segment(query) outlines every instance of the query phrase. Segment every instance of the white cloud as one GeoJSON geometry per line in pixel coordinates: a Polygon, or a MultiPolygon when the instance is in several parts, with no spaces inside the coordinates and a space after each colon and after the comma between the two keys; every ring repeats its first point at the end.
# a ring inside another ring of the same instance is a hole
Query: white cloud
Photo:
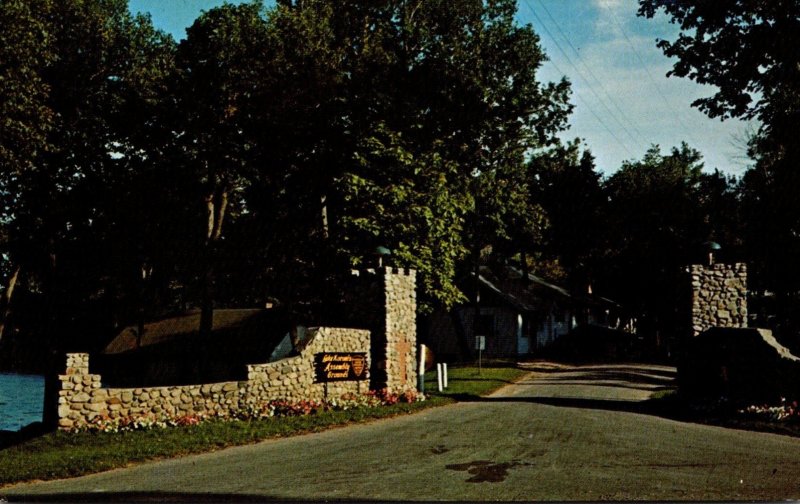
{"type": "MultiPolygon", "coordinates": [[[[703,152],[708,170],[718,168],[729,173],[741,174],[746,166],[741,144],[737,145],[736,138],[744,135],[746,124],[735,120],[722,122],[710,119],[689,104],[696,99],[714,93],[712,88],[700,86],[687,79],[665,78],[672,64],[655,46],[655,36],[670,37],[675,27],[664,26],[663,20],[644,21],[636,18],[636,0],[593,0],[598,15],[592,25],[595,35],[582,43],[577,54],[563,41],[558,40],[563,49],[568,52],[571,63],[557,50],[547,52],[555,64],[573,83],[575,111],[571,119],[572,129],[565,134],[565,138],[583,137],[596,156],[599,167],[607,173],[615,171],[624,159],[641,158],[650,144],[659,144],[664,152],[683,141],[703,152]]],[[[546,66],[543,73],[550,81],[557,77],[557,70],[546,66]]]]}

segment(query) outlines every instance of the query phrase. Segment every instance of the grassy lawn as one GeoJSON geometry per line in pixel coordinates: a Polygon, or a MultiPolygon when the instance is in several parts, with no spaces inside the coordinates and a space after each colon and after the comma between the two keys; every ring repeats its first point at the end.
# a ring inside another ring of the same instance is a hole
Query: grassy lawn
{"type": "Polygon", "coordinates": [[[462,367],[449,370],[449,388],[441,394],[436,392],[436,374],[431,372],[426,375],[426,391],[429,397],[426,401],[409,404],[402,403],[383,407],[342,411],[329,411],[309,416],[272,418],[264,420],[231,422],[211,421],[192,426],[117,433],[49,433],[0,451],[0,487],[22,481],[67,478],[112,469],[143,461],[210,451],[226,447],[252,443],[272,438],[320,431],[328,428],[415,412],[423,409],[452,403],[459,399],[485,395],[526,373],[516,368],[484,368],[479,376],[477,368],[462,367]]]}
{"type": "Polygon", "coordinates": [[[489,393],[522,377],[526,372],[514,367],[484,367],[480,370],[475,366],[467,366],[463,367],[449,367],[448,372],[448,388],[439,393],[438,389],[436,371],[425,373],[425,393],[435,397],[440,396],[463,400],[467,400],[472,397],[478,397],[489,393]]]}

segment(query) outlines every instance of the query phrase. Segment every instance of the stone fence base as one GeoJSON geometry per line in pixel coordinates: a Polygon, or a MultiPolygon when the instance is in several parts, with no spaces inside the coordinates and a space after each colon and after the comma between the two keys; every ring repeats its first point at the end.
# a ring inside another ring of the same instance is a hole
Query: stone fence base
{"type": "Polygon", "coordinates": [[[101,375],[89,373],[89,354],[73,353],[67,355],[66,374],[58,376],[61,382],[58,407],[59,429],[72,430],[88,424],[100,416],[112,419],[153,414],[159,421],[186,415],[231,416],[254,409],[271,400],[299,401],[341,397],[344,393],[365,394],[369,389],[370,332],[366,330],[335,328],[315,328],[300,355],[270,363],[248,365],[248,380],[194,385],[138,388],[103,388],[101,375]],[[361,368],[359,379],[321,383],[316,380],[315,357],[318,353],[364,353],[367,360],[361,368]]]}

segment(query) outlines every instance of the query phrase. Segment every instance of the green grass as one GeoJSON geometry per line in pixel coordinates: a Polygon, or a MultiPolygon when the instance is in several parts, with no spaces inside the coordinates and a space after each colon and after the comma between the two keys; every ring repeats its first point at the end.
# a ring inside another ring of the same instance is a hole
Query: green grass
{"type": "Polygon", "coordinates": [[[448,371],[448,388],[439,393],[435,371],[425,373],[425,393],[435,397],[446,397],[463,400],[480,397],[489,393],[522,377],[526,372],[515,367],[501,367],[483,368],[480,372],[476,366],[469,366],[465,367],[451,367],[448,371]]]}
{"type": "Polygon", "coordinates": [[[666,389],[664,390],[659,390],[652,393],[649,400],[654,401],[676,401],[678,398],[678,394],[677,389],[666,389]]]}
{"type": "Polygon", "coordinates": [[[426,387],[429,397],[426,401],[375,408],[343,411],[330,411],[302,417],[285,417],[262,420],[229,422],[210,421],[194,426],[119,433],[49,433],[0,451],[0,487],[16,482],[65,478],[103,471],[144,461],[211,451],[225,447],[252,443],[268,439],[324,430],[332,427],[415,412],[423,409],[452,403],[459,399],[467,399],[488,393],[523,375],[523,371],[513,368],[484,368],[479,376],[477,368],[464,367],[450,369],[449,388],[441,394],[436,393],[436,373],[426,375],[426,387]]]}

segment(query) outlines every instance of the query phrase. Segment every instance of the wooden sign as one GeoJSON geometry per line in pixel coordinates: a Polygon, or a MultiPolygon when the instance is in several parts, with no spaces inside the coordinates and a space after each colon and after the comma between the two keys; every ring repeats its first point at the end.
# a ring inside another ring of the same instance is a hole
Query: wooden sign
{"type": "Polygon", "coordinates": [[[358,381],[367,379],[367,358],[366,353],[325,352],[315,354],[315,360],[316,382],[323,382],[355,380],[358,381]]]}

